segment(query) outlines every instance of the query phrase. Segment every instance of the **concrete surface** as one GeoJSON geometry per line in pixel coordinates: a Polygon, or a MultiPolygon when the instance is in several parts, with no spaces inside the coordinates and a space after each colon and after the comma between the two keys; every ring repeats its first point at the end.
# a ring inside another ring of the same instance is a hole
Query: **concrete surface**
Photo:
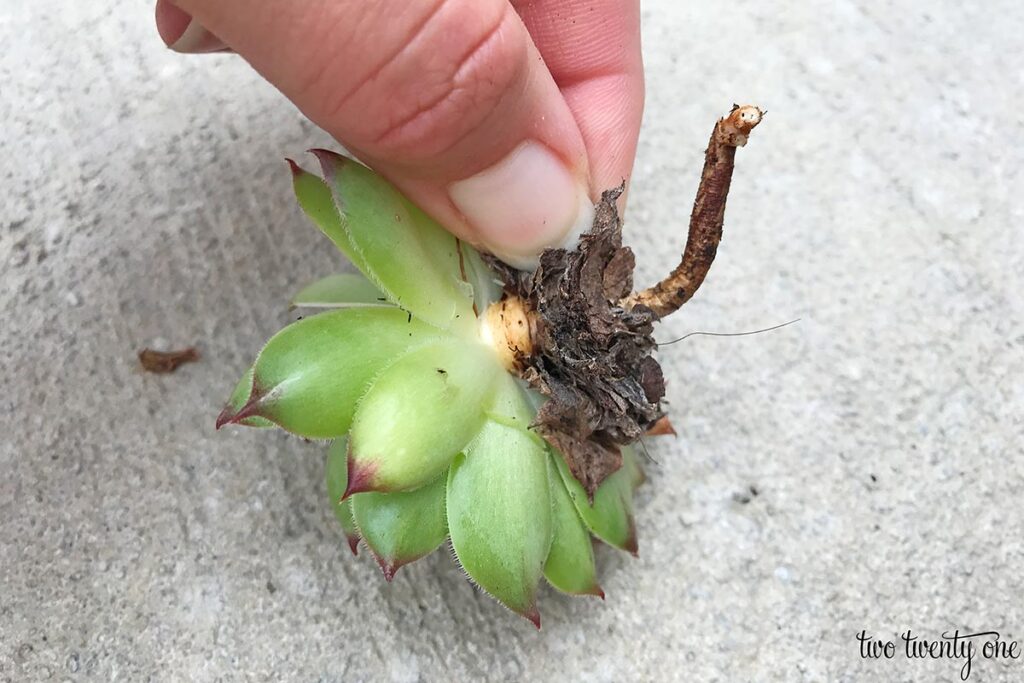
{"type": "MultiPolygon", "coordinates": [[[[693,338],[664,350],[678,439],[650,443],[649,483],[639,496],[640,559],[602,549],[598,555],[608,602],[543,595],[540,633],[473,590],[443,552],[403,571],[387,586],[368,557],[351,558],[325,501],[321,446],[263,432],[212,430],[221,401],[260,343],[289,318],[283,303],[298,286],[337,267],[338,258],[293,205],[283,157],[329,141],[231,56],[183,58],[163,49],[153,28],[150,2],[17,2],[0,1],[0,268],[0,680],[260,680],[915,681],[958,680],[962,661],[862,660],[855,635],[863,629],[878,638],[998,630],[1005,640],[1024,640],[1024,452],[1024,205],[1021,200],[1024,9],[1015,1],[703,3],[652,0],[644,4],[649,99],[627,227],[647,282],[672,266],[711,122],[735,100],[761,103],[769,117],[741,156],[719,261],[701,295],[661,331],[665,339],[690,330],[742,331],[803,317],[798,326],[740,339],[693,338]],[[139,347],[199,345],[205,359],[170,376],[142,375],[133,356],[139,347]]],[[[974,660],[970,681],[1022,681],[1024,661],[974,660]]]]}

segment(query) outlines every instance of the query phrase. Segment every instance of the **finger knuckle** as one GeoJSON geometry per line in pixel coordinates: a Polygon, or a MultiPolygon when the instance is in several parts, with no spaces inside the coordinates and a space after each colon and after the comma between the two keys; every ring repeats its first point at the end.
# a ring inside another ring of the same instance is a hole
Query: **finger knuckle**
{"type": "Polygon", "coordinates": [[[396,54],[365,87],[343,106],[360,120],[359,143],[379,154],[399,156],[412,163],[437,156],[473,132],[500,107],[504,97],[525,76],[527,61],[525,43],[516,32],[522,29],[511,9],[497,11],[489,21],[465,21],[466,12],[475,12],[473,0],[461,3],[449,2],[453,6],[435,26],[396,54]]]}

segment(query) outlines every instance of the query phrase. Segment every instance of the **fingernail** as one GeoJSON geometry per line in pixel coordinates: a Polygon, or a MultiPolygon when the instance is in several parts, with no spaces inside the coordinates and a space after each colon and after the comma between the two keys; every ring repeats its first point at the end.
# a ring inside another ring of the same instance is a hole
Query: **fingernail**
{"type": "Polygon", "coordinates": [[[216,52],[226,50],[227,46],[214,35],[201,26],[202,25],[183,10],[174,5],[168,0],[158,0],[156,7],[156,18],[157,28],[161,38],[170,49],[177,52],[191,54],[216,52]]]}
{"type": "Polygon", "coordinates": [[[476,232],[483,244],[497,256],[515,267],[528,270],[537,267],[539,253],[546,247],[573,246],[580,235],[592,226],[593,206],[586,189],[579,180],[550,149],[539,143],[531,141],[519,146],[498,163],[471,177],[449,185],[449,196],[476,232]]]}

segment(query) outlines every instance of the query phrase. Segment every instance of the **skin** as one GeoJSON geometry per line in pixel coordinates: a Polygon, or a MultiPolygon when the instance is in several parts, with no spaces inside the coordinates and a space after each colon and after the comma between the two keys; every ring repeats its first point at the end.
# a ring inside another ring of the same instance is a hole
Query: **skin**
{"type": "MultiPolygon", "coordinates": [[[[448,194],[451,185],[493,166],[526,141],[538,142],[550,150],[591,198],[631,177],[643,105],[643,74],[640,50],[639,0],[302,0],[157,0],[156,25],[164,42],[178,50],[207,52],[227,49],[238,54],[346,148],[387,178],[454,233],[478,245],[491,239],[461,213],[448,194]],[[188,44],[178,41],[193,21],[188,44]]],[[[510,247],[537,237],[512,234],[502,237],[510,247]]]]}

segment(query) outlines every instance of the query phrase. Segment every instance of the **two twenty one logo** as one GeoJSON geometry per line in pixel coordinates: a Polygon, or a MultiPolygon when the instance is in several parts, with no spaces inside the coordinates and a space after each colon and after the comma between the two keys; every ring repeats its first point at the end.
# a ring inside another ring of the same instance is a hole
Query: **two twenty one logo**
{"type": "Polygon", "coordinates": [[[926,639],[915,634],[909,629],[899,635],[898,640],[875,639],[864,630],[857,634],[862,659],[893,659],[898,656],[908,659],[945,659],[963,661],[959,677],[965,681],[969,678],[974,660],[978,657],[989,659],[1015,660],[1021,658],[1021,648],[1016,640],[1003,640],[998,631],[987,631],[975,633],[961,634],[958,629],[951,633],[945,632],[937,639],[926,639]]]}

